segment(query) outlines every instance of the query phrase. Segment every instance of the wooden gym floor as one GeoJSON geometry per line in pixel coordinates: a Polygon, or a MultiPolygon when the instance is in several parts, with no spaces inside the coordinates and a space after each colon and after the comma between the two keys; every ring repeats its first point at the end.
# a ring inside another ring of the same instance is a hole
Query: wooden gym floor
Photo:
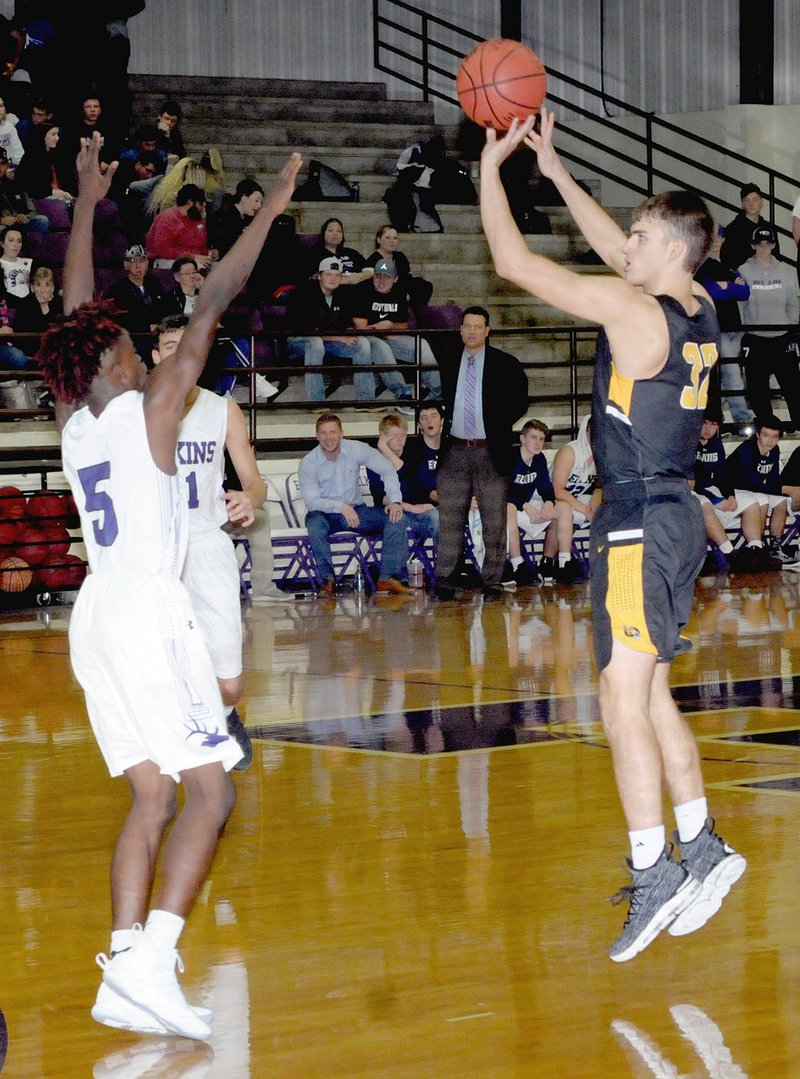
{"type": "Polygon", "coordinates": [[[88,1015],[100,977],[93,955],[108,948],[108,862],[128,802],[124,780],[110,781],[85,719],[81,694],[70,675],[67,652],[68,607],[6,614],[1,619],[0,1004],[9,1035],[3,1077],[371,1079],[705,1076],[723,1079],[800,1076],[800,1025],[796,1022],[800,953],[798,826],[800,802],[800,575],[785,574],[698,583],[693,652],[674,664],[675,688],[700,740],[711,809],[722,832],[749,859],[749,869],[712,922],[692,937],[663,936],[632,962],[617,966],[606,955],[626,910],[606,901],[625,881],[626,836],[597,712],[587,586],[524,589],[500,602],[342,598],[324,607],[314,600],[244,609],[248,679],[246,720],[256,739],[253,767],[235,778],[240,798],[182,942],[186,996],[215,1010],[214,1037],[209,1047],[176,1038],[139,1037],[98,1026],[88,1015]]]}

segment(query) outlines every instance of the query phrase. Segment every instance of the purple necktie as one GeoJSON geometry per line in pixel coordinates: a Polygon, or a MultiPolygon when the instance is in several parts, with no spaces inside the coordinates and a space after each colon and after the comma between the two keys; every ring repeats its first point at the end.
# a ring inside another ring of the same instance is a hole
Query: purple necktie
{"type": "Polygon", "coordinates": [[[467,365],[464,392],[464,411],[463,419],[465,439],[470,440],[477,438],[476,399],[476,370],[475,355],[467,356],[467,365]]]}

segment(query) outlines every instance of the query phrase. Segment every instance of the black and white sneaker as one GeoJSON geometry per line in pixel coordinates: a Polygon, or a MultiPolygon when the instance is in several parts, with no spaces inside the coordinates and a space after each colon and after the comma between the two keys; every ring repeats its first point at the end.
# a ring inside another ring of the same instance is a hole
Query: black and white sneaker
{"type": "Polygon", "coordinates": [[[233,766],[233,770],[240,771],[246,770],[252,762],[253,752],[251,740],[235,708],[227,716],[227,731],[236,740],[243,752],[242,758],[233,766]]]}

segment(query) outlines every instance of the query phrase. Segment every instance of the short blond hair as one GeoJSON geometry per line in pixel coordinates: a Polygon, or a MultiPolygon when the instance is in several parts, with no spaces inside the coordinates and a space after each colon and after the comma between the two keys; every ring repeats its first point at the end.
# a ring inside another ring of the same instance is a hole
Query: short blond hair
{"type": "Polygon", "coordinates": [[[380,435],[384,434],[389,428],[394,427],[401,428],[406,434],[408,431],[408,424],[404,417],[397,413],[389,413],[382,417],[378,425],[378,431],[380,435]]]}

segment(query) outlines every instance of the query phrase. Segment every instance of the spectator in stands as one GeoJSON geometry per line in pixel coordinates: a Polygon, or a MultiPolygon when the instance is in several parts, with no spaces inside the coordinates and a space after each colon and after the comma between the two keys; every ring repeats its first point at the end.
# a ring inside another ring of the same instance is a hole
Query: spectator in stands
{"type": "MultiPolygon", "coordinates": [[[[22,370],[31,365],[28,356],[24,350],[16,345],[9,342],[2,342],[0,346],[0,370],[22,370]]],[[[11,308],[9,301],[14,305],[23,302],[14,297],[7,297],[4,287],[0,286],[0,335],[10,335],[16,331],[12,323],[14,312],[11,308]]],[[[11,392],[7,397],[0,387],[0,406],[5,408],[30,407],[29,400],[24,385],[21,392],[16,392],[20,388],[15,381],[7,387],[11,392]]]]}
{"type": "Polygon", "coordinates": [[[397,229],[392,224],[384,224],[378,230],[375,237],[376,249],[366,260],[366,265],[374,267],[381,260],[393,261],[396,267],[400,285],[404,290],[410,304],[415,307],[427,304],[430,300],[433,289],[431,282],[423,278],[414,276],[411,271],[409,260],[403,252],[398,250],[399,235],[397,229]]]}
{"type": "Polygon", "coordinates": [[[526,412],[528,398],[528,378],[517,358],[488,344],[490,329],[488,310],[474,305],[463,312],[461,328],[462,349],[440,354],[439,361],[447,420],[437,475],[440,516],[440,534],[436,570],[436,594],[442,599],[452,598],[459,588],[454,576],[462,553],[465,528],[473,494],[480,505],[486,554],[482,568],[484,598],[493,599],[502,596],[501,579],[506,557],[506,533],[509,478],[513,462],[512,433],[514,423],[526,412]]]}
{"type": "Polygon", "coordinates": [[[121,149],[118,158],[120,164],[124,161],[136,161],[142,153],[155,153],[161,163],[160,172],[165,172],[167,164],[167,156],[166,152],[158,148],[158,130],[155,124],[139,124],[121,149]]]}
{"type": "Polygon", "coordinates": [[[39,95],[33,98],[29,116],[23,116],[18,122],[16,126],[17,133],[26,152],[32,134],[36,128],[44,124],[50,124],[53,120],[54,113],[49,101],[46,97],[39,95]]]}
{"type": "Polygon", "coordinates": [[[203,190],[193,184],[184,184],[178,192],[175,204],[157,215],[147,234],[145,245],[148,255],[153,261],[154,268],[171,268],[175,259],[185,255],[191,255],[202,269],[208,268],[217,256],[217,252],[209,246],[206,222],[206,205],[203,190]]]}
{"type": "Polygon", "coordinates": [[[186,156],[186,152],[180,128],[182,117],[182,110],[180,104],[172,99],[167,99],[159,106],[156,124],[158,131],[158,148],[167,154],[168,162],[173,165],[186,156]]]}
{"type": "Polygon", "coordinates": [[[694,474],[694,494],[700,501],[708,537],[720,551],[719,560],[710,556],[704,569],[716,571],[722,571],[730,567],[739,572],[754,572],[768,567],[762,541],[762,537],[767,507],[765,497],[743,489],[736,491],[729,473],[724,446],[718,430],[722,415],[716,404],[706,408],[698,446],[694,474]],[[739,527],[742,531],[746,544],[732,559],[733,547],[727,530],[739,527]]]}
{"type": "Polygon", "coordinates": [[[366,260],[358,251],[345,245],[344,227],[340,219],[331,217],[324,222],[320,230],[318,241],[309,251],[307,257],[307,276],[313,276],[321,260],[333,255],[340,263],[342,270],[341,284],[350,286],[359,284],[372,276],[372,268],[367,266],[366,260]]]}
{"type": "MultiPolygon", "coordinates": [[[[417,359],[417,345],[413,336],[378,336],[382,330],[407,330],[409,326],[408,303],[405,292],[399,282],[396,266],[393,261],[384,259],[375,264],[373,277],[358,288],[353,298],[354,328],[370,331],[369,343],[372,363],[383,365],[399,362],[413,364],[417,359]]],[[[421,382],[432,399],[441,397],[441,383],[434,355],[428,342],[422,337],[419,342],[419,358],[427,368],[421,371],[421,382]]],[[[400,372],[384,371],[380,373],[386,385],[398,400],[409,399],[415,396],[400,372]]]]}
{"type": "MultiPolygon", "coordinates": [[[[754,231],[759,227],[771,227],[769,222],[760,215],[763,205],[763,196],[757,184],[750,183],[741,187],[740,194],[742,210],[724,229],[725,237],[719,256],[721,263],[728,269],[738,270],[752,255],[752,240],[754,231]]],[[[776,236],[776,249],[779,254],[779,249],[776,236]]]]}
{"type": "Polygon", "coordinates": [[[131,118],[131,96],[128,77],[128,68],[131,52],[128,24],[130,18],[144,10],[146,0],[124,0],[120,3],[104,5],[99,16],[102,21],[102,36],[97,54],[94,58],[94,82],[97,93],[106,104],[109,118],[115,132],[121,135],[129,129],[131,118]]]}
{"type": "Polygon", "coordinates": [[[263,188],[254,178],[244,178],[237,184],[231,205],[225,207],[216,215],[209,218],[209,238],[221,257],[230,249],[260,208],[263,200],[263,188]]]}
{"type": "Polygon", "coordinates": [[[124,231],[130,242],[142,243],[147,231],[147,221],[144,210],[147,194],[153,184],[158,182],[165,166],[157,151],[141,151],[135,156],[120,161],[109,191],[109,197],[117,202],[124,231]]]}
{"type": "Polygon", "coordinates": [[[31,129],[24,158],[16,171],[16,178],[32,199],[53,198],[71,204],[77,192],[73,160],[69,161],[61,135],[61,130],[57,123],[50,122],[37,125],[31,129]]]}
{"type": "MultiPolygon", "coordinates": [[[[53,270],[46,266],[39,266],[32,274],[30,282],[30,291],[27,296],[15,300],[13,324],[16,333],[42,333],[64,312],[61,297],[56,294],[56,283],[53,270]]],[[[36,352],[35,342],[30,353],[36,352]]]]}
{"type": "Polygon", "coordinates": [[[23,244],[24,240],[22,229],[18,226],[9,226],[4,230],[0,239],[0,246],[2,250],[0,257],[0,265],[2,269],[5,289],[11,303],[11,297],[21,298],[27,296],[30,290],[30,278],[33,259],[22,255],[23,244]]]}
{"type": "Polygon", "coordinates": [[[22,187],[17,177],[9,178],[9,162],[6,150],[0,147],[0,226],[16,226],[26,232],[49,232],[50,224],[48,217],[43,214],[38,214],[31,199],[22,187]]]}
{"type": "MultiPolygon", "coordinates": [[[[755,433],[736,448],[728,459],[729,474],[738,504],[741,492],[752,492],[757,495],[759,504],[762,508],[762,517],[769,513],[769,528],[767,553],[776,568],[795,564],[797,560],[783,549],[781,543],[794,490],[783,491],[779,447],[783,426],[779,418],[773,414],[756,415],[754,423],[755,433]]],[[[759,541],[753,540],[748,545],[757,546],[759,541]]]]}
{"type": "Polygon", "coordinates": [[[149,260],[144,248],[140,245],[132,245],[125,252],[123,263],[125,276],[106,290],[105,297],[113,302],[120,312],[116,320],[131,333],[145,333],[154,331],[159,320],[164,301],[164,294],[158,279],[149,272],[149,260]]]}
{"type": "Polygon", "coordinates": [[[443,226],[437,210],[434,189],[436,185],[436,173],[446,160],[444,139],[439,134],[426,141],[415,143],[405,148],[399,157],[395,169],[397,178],[394,184],[385,191],[383,200],[386,204],[390,220],[399,232],[426,231],[443,232],[443,226]]]}
{"type": "Polygon", "coordinates": [[[8,117],[4,100],[0,97],[0,147],[6,150],[8,160],[12,167],[16,167],[23,158],[25,151],[17,133],[15,124],[8,117]]]}
{"type": "Polygon", "coordinates": [[[780,478],[782,492],[788,495],[791,500],[790,506],[793,514],[800,512],[800,447],[797,447],[792,453],[782,471],[780,478]]]}
{"type": "MultiPolygon", "coordinates": [[[[422,541],[431,537],[435,548],[438,541],[439,527],[439,511],[431,500],[430,473],[427,467],[421,468],[423,461],[416,445],[407,441],[408,425],[404,417],[397,413],[389,413],[379,420],[377,448],[396,470],[401,489],[401,504],[406,517],[406,528],[414,539],[422,541]]],[[[374,470],[368,469],[367,473],[371,495],[375,506],[388,506],[389,500],[383,480],[374,470]]],[[[400,578],[406,580],[407,574],[403,571],[400,578]]]]}
{"type": "Polygon", "coordinates": [[[56,6],[31,0],[23,0],[15,5],[16,11],[13,22],[12,35],[16,40],[16,49],[6,66],[6,74],[9,78],[8,94],[12,110],[20,115],[28,111],[33,92],[48,94],[56,87],[54,58],[58,45],[58,31],[48,8],[56,6]]]}
{"type": "Polygon", "coordinates": [[[590,441],[590,425],[591,417],[589,413],[581,419],[576,437],[558,450],[553,461],[552,478],[553,488],[557,499],[564,502],[572,510],[574,527],[582,527],[590,522],[601,499],[601,493],[597,485],[597,472],[590,441]]]}
{"type": "Polygon", "coordinates": [[[573,527],[573,515],[571,507],[556,498],[543,448],[550,429],[541,420],[527,420],[520,431],[520,446],[510,473],[507,515],[509,564],[504,569],[504,579],[521,586],[535,583],[537,577],[522,557],[520,531],[531,541],[544,534],[542,557],[539,562],[539,576],[566,584],[573,583],[581,577],[581,569],[571,555],[573,527]]]}
{"type": "Polygon", "coordinates": [[[280,214],[274,219],[251,279],[252,295],[262,302],[287,302],[291,290],[307,278],[307,253],[296,233],[296,223],[294,218],[286,214],[280,214]]]}
{"type": "MultiPolygon", "coordinates": [[[[286,317],[287,328],[306,333],[313,332],[315,336],[294,336],[287,339],[288,358],[303,356],[306,368],[321,368],[326,352],[335,357],[350,359],[356,367],[353,377],[356,398],[360,401],[373,401],[375,397],[375,378],[372,372],[361,370],[372,362],[369,343],[366,338],[354,336],[349,331],[353,330],[350,290],[339,290],[342,279],[342,265],[337,258],[326,257],[319,263],[316,277],[300,285],[290,294],[286,317]]],[[[320,370],[315,372],[308,371],[305,377],[306,392],[309,402],[323,402],[326,396],[323,376],[320,370]]]]}
{"type": "Polygon", "coordinates": [[[774,374],[778,381],[791,418],[787,431],[800,428],[800,370],[798,366],[797,324],[800,311],[795,274],[773,256],[778,241],[772,226],[758,226],[752,236],[751,249],[755,254],[741,266],[740,273],[750,290],[749,297],[741,306],[742,323],[746,330],[742,341],[748,397],[756,416],[771,413],[770,376],[774,374]],[[750,326],[785,325],[792,330],[747,330],[750,326]]]}
{"type": "Polygon", "coordinates": [[[96,130],[102,135],[101,159],[105,164],[117,159],[119,146],[109,123],[104,116],[100,98],[93,94],[88,94],[84,99],[81,106],[81,113],[74,123],[67,121],[64,136],[65,150],[73,161],[81,147],[81,139],[90,139],[96,130]]]}
{"type": "Polygon", "coordinates": [[[157,322],[171,315],[181,315],[190,316],[196,304],[203,278],[196,261],[190,256],[183,256],[173,261],[172,272],[176,285],[171,289],[165,292],[159,307],[160,316],[157,322]]]}
{"type": "Polygon", "coordinates": [[[749,298],[750,288],[737,271],[723,266],[720,260],[720,253],[725,230],[720,227],[715,232],[708,255],[695,274],[695,279],[704,287],[711,297],[717,313],[721,334],[720,361],[731,360],[717,364],[711,378],[718,369],[722,406],[729,409],[733,422],[738,425],[740,435],[749,435],[753,417],[741,392],[744,388],[740,359],[742,335],[742,326],[738,301],[744,301],[749,298]]]}
{"type": "Polygon", "coordinates": [[[175,165],[154,187],[147,201],[146,211],[152,218],[164,210],[175,205],[178,193],[185,184],[193,184],[203,191],[208,214],[215,214],[221,209],[226,191],[226,174],[221,153],[216,147],[212,147],[198,160],[192,157],[181,158],[175,165]]]}
{"type": "Polygon", "coordinates": [[[400,579],[405,570],[408,554],[408,543],[400,485],[396,470],[379,451],[362,442],[344,439],[341,421],[334,413],[323,413],[316,420],[316,435],[319,445],[301,460],[298,472],[299,490],[307,509],[305,524],[322,583],[319,596],[333,599],[336,589],[330,542],[330,534],[345,530],[382,536],[382,552],[377,592],[407,594],[411,591],[400,579]],[[383,507],[366,505],[359,491],[358,481],[361,466],[374,470],[384,482],[389,502],[383,507]]]}

